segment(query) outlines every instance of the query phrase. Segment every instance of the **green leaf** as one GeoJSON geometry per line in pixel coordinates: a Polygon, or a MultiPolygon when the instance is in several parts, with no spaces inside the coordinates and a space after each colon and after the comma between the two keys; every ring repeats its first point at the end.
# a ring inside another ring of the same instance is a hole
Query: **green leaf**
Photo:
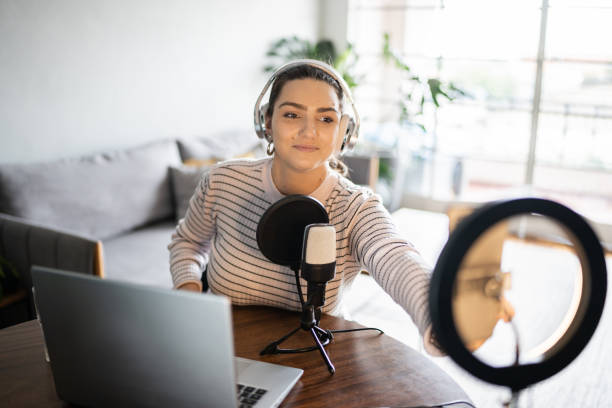
{"type": "Polygon", "coordinates": [[[347,63],[348,58],[350,57],[353,52],[353,49],[351,44],[349,43],[347,47],[340,55],[336,57],[333,64],[336,69],[340,70],[344,69],[344,68],[347,63]]]}
{"type": "Polygon", "coordinates": [[[287,40],[288,39],[282,38],[280,39],[274,43],[273,44],[271,47],[273,49],[277,49],[282,47],[287,41],[287,40]]]}
{"type": "Polygon", "coordinates": [[[330,65],[334,65],[335,60],[336,62],[337,55],[335,47],[331,40],[323,39],[316,43],[314,48],[317,59],[321,60],[330,64],[330,65]]]}
{"type": "Polygon", "coordinates": [[[470,93],[456,86],[453,82],[449,82],[448,86],[450,91],[451,91],[456,95],[461,97],[474,98],[474,96],[470,93]]]}
{"type": "Polygon", "coordinates": [[[384,34],[383,32],[383,57],[387,60],[389,59],[391,55],[390,48],[389,34],[385,32],[384,34]]]}
{"type": "Polygon", "coordinates": [[[384,33],[383,36],[384,41],[383,46],[383,56],[386,62],[390,60],[394,62],[396,67],[404,71],[409,72],[412,70],[403,60],[396,51],[393,50],[390,45],[390,38],[388,33],[384,33]]]}
{"type": "Polygon", "coordinates": [[[419,128],[424,132],[426,133],[427,131],[426,127],[422,124],[417,122],[413,122],[413,125],[417,126],[419,128]]]}
{"type": "Polygon", "coordinates": [[[436,107],[440,107],[438,98],[440,95],[446,97],[450,102],[454,99],[446,93],[442,89],[441,81],[436,78],[430,78],[427,82],[429,87],[432,99],[436,107]]]}
{"type": "Polygon", "coordinates": [[[420,99],[419,104],[420,109],[419,110],[419,114],[423,114],[424,110],[425,96],[426,95],[422,94],[420,99]]]}

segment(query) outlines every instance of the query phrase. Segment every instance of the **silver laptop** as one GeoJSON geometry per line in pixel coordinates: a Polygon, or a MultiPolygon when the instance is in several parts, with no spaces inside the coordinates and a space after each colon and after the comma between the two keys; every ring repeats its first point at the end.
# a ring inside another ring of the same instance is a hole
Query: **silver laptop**
{"type": "Polygon", "coordinates": [[[240,407],[252,405],[257,408],[278,406],[301,376],[304,370],[234,357],[234,347],[230,304],[226,297],[149,287],[34,266],[32,272],[36,300],[58,396],[68,402],[85,406],[125,407],[240,407]]]}

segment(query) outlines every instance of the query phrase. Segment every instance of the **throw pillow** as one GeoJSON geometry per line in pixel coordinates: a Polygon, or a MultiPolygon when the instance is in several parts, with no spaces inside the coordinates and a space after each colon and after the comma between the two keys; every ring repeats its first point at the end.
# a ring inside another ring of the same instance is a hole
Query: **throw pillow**
{"type": "Polygon", "coordinates": [[[175,218],[177,222],[185,216],[187,209],[189,205],[189,201],[193,195],[199,182],[209,171],[211,166],[210,165],[200,166],[183,165],[179,166],[170,166],[169,168],[172,191],[174,206],[174,210],[175,218]]]}
{"type": "Polygon", "coordinates": [[[216,162],[239,157],[263,157],[265,154],[262,143],[256,136],[253,131],[229,131],[227,132],[222,132],[205,137],[178,140],[179,151],[183,162],[190,160],[213,160],[216,162]]]}

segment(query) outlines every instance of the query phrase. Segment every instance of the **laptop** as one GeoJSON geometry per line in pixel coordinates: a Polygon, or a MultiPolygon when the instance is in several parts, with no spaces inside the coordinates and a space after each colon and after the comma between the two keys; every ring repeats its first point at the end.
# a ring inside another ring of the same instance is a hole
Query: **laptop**
{"type": "Polygon", "coordinates": [[[58,396],[65,401],[82,406],[103,407],[246,407],[277,407],[304,373],[300,369],[235,357],[230,304],[227,297],[164,289],[102,279],[86,275],[33,266],[32,271],[35,297],[58,396]]]}

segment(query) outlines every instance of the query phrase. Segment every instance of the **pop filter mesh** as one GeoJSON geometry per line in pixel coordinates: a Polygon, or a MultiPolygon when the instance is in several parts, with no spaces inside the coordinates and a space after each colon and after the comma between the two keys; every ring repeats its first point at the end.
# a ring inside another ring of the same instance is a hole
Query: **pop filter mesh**
{"type": "Polygon", "coordinates": [[[304,230],[307,225],[318,223],[329,223],[329,216],[321,203],[312,197],[301,195],[290,195],[278,201],[268,208],[262,216],[257,228],[256,238],[259,248],[265,257],[276,264],[292,266],[299,265],[301,260],[304,230]]]}

